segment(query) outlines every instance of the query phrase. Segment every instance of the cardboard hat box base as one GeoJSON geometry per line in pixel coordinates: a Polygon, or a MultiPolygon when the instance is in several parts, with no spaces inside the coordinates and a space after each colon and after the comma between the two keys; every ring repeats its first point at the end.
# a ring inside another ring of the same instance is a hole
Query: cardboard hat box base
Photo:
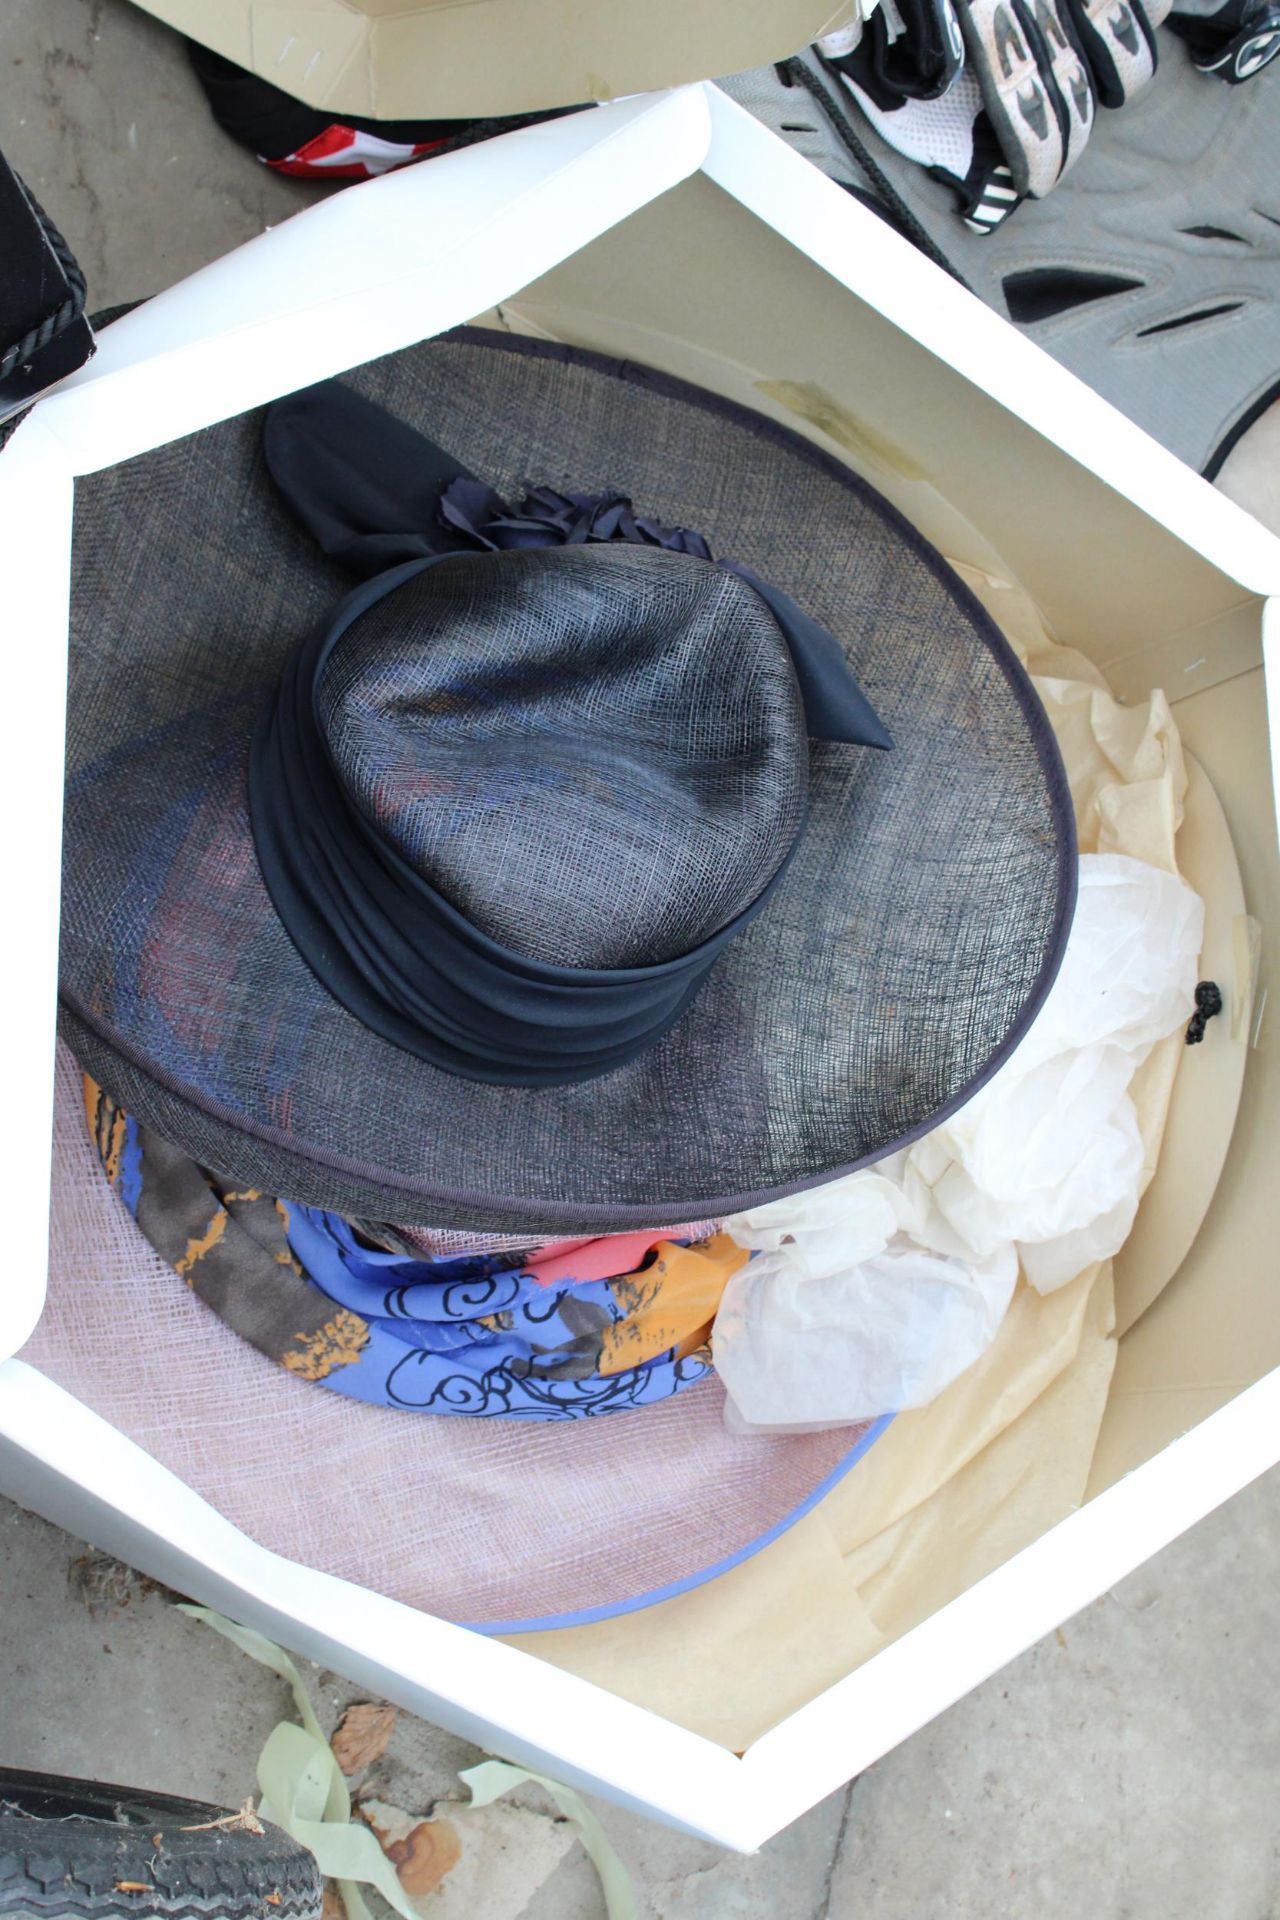
{"type": "Polygon", "coordinates": [[[137,0],[148,12],[310,106],[333,113],[394,120],[487,118],[606,100],[713,77],[784,58],[855,17],[851,0],[662,0],[591,0],[422,0],[207,0],[137,0]]]}
{"type": "MultiPolygon", "coordinates": [[[[517,1644],[737,1751],[1076,1509],[1085,1497],[1113,1378],[1118,1330],[1113,1264],[1106,1261],[1044,1297],[1022,1283],[994,1345],[929,1407],[899,1415],[864,1458],[784,1536],[710,1585],[635,1614],[561,1631],[510,1637],[517,1644]]],[[[1104,699],[1094,709],[1095,728],[1058,728],[1077,805],[1081,850],[1119,852],[1183,874],[1206,902],[1202,969],[1229,978],[1233,931],[1243,911],[1240,875],[1221,809],[1201,768],[1185,762],[1175,730],[1104,699]],[[1117,720],[1130,736],[1123,749],[1115,737],[1117,720]]],[[[1204,1151],[1205,1127],[1229,1116],[1209,1139],[1227,1135],[1241,1091],[1241,1050],[1205,1043],[1189,1054],[1181,1032],[1161,1042],[1139,1071],[1132,1090],[1146,1153],[1147,1219],[1162,1223],[1132,1281],[1123,1249],[1122,1332],[1159,1297],[1208,1210],[1219,1169],[1218,1154],[1204,1151]],[[1172,1109],[1175,1135],[1196,1141],[1165,1173],[1161,1156],[1172,1109]]],[[[1056,718],[1053,694],[1106,685],[1096,668],[1040,633],[1028,663],[1056,718]]],[[[1004,612],[1013,644],[1036,627],[1035,611],[1011,583],[964,569],[996,618],[1004,612]]]]}
{"type": "MultiPolygon", "coordinates": [[[[899,1417],[813,1511],[710,1585],[646,1606],[661,1554],[676,1544],[701,1568],[718,1561],[691,1481],[666,1456],[652,1414],[536,1436],[557,1451],[540,1462],[555,1488],[577,1468],[584,1482],[556,1502],[560,1530],[552,1535],[500,1447],[500,1428],[479,1449],[494,1482],[480,1490],[474,1454],[429,1443],[485,1435],[357,1406],[338,1430],[330,1398],[280,1379],[211,1318],[151,1253],[106,1186],[87,1144],[76,1072],[68,1066],[58,1114],[49,1305],[23,1356],[187,1481],[209,1503],[274,1551],[447,1617],[483,1621],[494,1550],[527,1557],[502,1608],[509,1619],[538,1614],[537,1595],[573,1544],[590,1514],[595,1565],[640,1552],[647,1571],[620,1608],[548,1608],[560,1621],[507,1639],[736,1751],[815,1693],[1080,1504],[1105,1408],[1116,1349],[1110,1264],[1043,1299],[1024,1285],[994,1347],[930,1408],[899,1417]],[[404,1483],[431,1486],[432,1546],[401,1502],[404,1483]],[[102,1367],[116,1329],[133,1325],[139,1345],[130,1367],[102,1367]],[[450,1607],[450,1567],[471,1552],[476,1597],[450,1607]],[[483,1498],[485,1522],[455,1535],[455,1515],[483,1498]],[[616,1442],[608,1467],[579,1444],[584,1437],[616,1442]],[[611,1506],[594,1475],[634,1484],[611,1506]],[[627,1510],[635,1521],[613,1538],[601,1518],[627,1510]]],[[[1034,629],[1035,610],[1010,584],[986,575],[976,582],[992,611],[1012,621],[1012,642],[1031,667],[1065,751],[1083,852],[1121,853],[1175,872],[1175,828],[1182,818],[1188,774],[1162,698],[1123,710],[1107,697],[1100,673],[1034,629]]],[[[1141,1070],[1138,1102],[1150,1178],[1184,1047],[1180,1033],[1166,1040],[1141,1070]]],[[[1228,836],[1223,857],[1198,878],[1213,894],[1209,923],[1236,904],[1239,883],[1228,836]]],[[[1185,1102],[1202,1108],[1204,1083],[1238,1057],[1217,1047],[1188,1056],[1185,1102]]],[[[1212,1171],[1179,1184],[1178,1207],[1201,1216],[1211,1195],[1212,1171]]],[[[1215,804],[1200,775],[1189,802],[1197,812],[1215,804]]],[[[719,1436],[685,1420],[681,1430],[695,1447],[719,1436]]]]}
{"type": "MultiPolygon", "coordinates": [[[[25,825],[10,853],[26,912],[6,1019],[12,1093],[5,1163],[21,1191],[41,1192],[49,1133],[65,609],[75,478],[475,316],[662,368],[785,421],[862,473],[959,566],[1019,589],[1005,631],[1034,621],[1104,675],[1120,706],[1136,709],[1163,686],[1192,767],[1178,861],[1211,910],[1204,965],[1228,1001],[1200,1048],[1180,1058],[1156,1171],[1114,1275],[1117,1326],[1112,1373],[1087,1485],[1063,1486],[1056,1525],[1022,1531],[1015,1504],[938,1583],[908,1565],[893,1529],[864,1542],[833,1513],[780,1541],[827,1561],[837,1594],[858,1592],[873,1629],[829,1667],[790,1643],[773,1655],[778,1690],[755,1717],[721,1715],[714,1740],[620,1697],[603,1655],[588,1678],[561,1669],[546,1635],[512,1648],[262,1550],[120,1434],[20,1358],[0,1364],[0,1485],[14,1497],[179,1588],[490,1749],[729,1846],[753,1848],[1107,1587],[1280,1457],[1280,1300],[1273,1285],[1280,1193],[1262,1171],[1280,1123],[1280,1068],[1268,1043],[1265,972],[1280,924],[1267,671],[1268,595],[1280,591],[1280,545],[710,87],[562,118],[329,199],[107,329],[96,360],[33,410],[0,460],[10,599],[23,632],[24,726],[0,769],[4,800],[25,825]],[[906,1631],[880,1646],[880,1618],[899,1574],[906,1631]]],[[[1070,1396],[1096,1406],[1099,1369],[1069,1361],[1109,1344],[1105,1274],[1044,1302],[1058,1318],[1034,1343],[1064,1362],[1036,1407],[1070,1396]]],[[[741,1577],[779,1565],[771,1607],[799,1604],[806,1564],[760,1557],[685,1599],[706,1615],[723,1700],[743,1679],[727,1610],[741,1577]]],[[[15,1222],[1,1351],[17,1351],[40,1313],[44,1223],[36,1205],[15,1222]]],[[[996,1433],[947,1485],[959,1500],[967,1473],[1001,1466],[996,1433]]]]}

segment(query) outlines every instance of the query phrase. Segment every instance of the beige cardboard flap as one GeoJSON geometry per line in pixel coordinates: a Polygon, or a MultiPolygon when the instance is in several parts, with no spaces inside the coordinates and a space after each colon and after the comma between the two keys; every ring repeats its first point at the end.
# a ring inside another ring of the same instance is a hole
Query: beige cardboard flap
{"type": "MultiPolygon", "coordinates": [[[[1249,982],[1234,982],[1234,929],[1245,914],[1243,883],[1223,809],[1202,767],[1187,753],[1188,791],[1177,849],[1181,872],[1205,902],[1205,926],[1200,975],[1218,983],[1224,996],[1224,1015],[1209,1022],[1203,1042],[1192,1052],[1176,1041],[1157,1051],[1147,1068],[1177,1076],[1162,1135],[1143,1132],[1159,1160],[1130,1237],[1115,1259],[1117,1333],[1122,1336],[1150,1306],[1182,1264],[1206,1217],[1227,1155],[1242,1091],[1250,1023],[1232,1021],[1235,998],[1249,993],[1249,982]]],[[[1153,1112],[1165,1111],[1166,1097],[1162,1088],[1150,1102],[1153,1112]]]]}
{"type": "Polygon", "coordinates": [[[347,84],[354,98],[368,91],[365,61],[359,58],[368,41],[369,23],[356,14],[331,15],[330,11],[308,4],[281,5],[256,5],[251,8],[249,52],[252,69],[275,86],[299,98],[324,97],[338,89],[345,70],[353,64],[357,73],[347,84]]]}
{"type": "Polygon", "coordinates": [[[592,0],[296,0],[285,6],[262,0],[137,0],[149,12],[313,107],[334,113],[394,119],[462,119],[505,115],[592,102],[710,78],[784,58],[853,16],[851,0],[592,0]]]}

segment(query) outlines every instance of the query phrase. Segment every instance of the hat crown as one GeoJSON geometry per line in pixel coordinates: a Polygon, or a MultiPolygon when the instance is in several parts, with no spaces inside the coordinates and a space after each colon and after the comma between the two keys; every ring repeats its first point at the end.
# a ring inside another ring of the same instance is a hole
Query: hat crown
{"type": "Polygon", "coordinates": [[[786,640],[760,595],[738,578],[695,557],[648,548],[592,546],[453,557],[414,576],[355,620],[327,660],[316,687],[316,717],[344,792],[384,842],[481,932],[520,955],[559,966],[614,969],[657,964],[689,952],[752,905],[783,862],[804,822],[809,747],[802,702],[786,640]]]}

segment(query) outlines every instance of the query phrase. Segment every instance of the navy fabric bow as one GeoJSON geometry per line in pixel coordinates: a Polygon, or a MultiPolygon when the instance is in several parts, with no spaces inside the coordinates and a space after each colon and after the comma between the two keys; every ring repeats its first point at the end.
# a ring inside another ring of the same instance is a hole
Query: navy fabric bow
{"type": "Polygon", "coordinates": [[[693,555],[738,574],[767,603],[784,635],[793,661],[811,739],[890,749],[892,741],[858,684],[839,642],[779,589],[731,560],[715,560],[703,535],[687,528],[671,528],[635,512],[630,500],[618,491],[597,495],[563,494],[543,485],[532,489],[517,508],[464,469],[460,462],[391,414],[333,380],[278,401],[267,412],[263,446],[270,473],[293,512],[324,552],[357,575],[367,578],[411,560],[457,551],[506,551],[617,540],[693,555]]]}

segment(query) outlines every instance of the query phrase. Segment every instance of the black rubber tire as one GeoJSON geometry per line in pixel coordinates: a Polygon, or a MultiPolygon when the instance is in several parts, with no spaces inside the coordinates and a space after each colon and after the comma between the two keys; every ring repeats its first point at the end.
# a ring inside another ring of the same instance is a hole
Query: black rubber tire
{"type": "Polygon", "coordinates": [[[6,1920],[113,1920],[117,1916],[157,1915],[180,1920],[315,1920],[321,1909],[322,1881],[312,1854],[272,1824],[262,1834],[228,1828],[188,1831],[224,1817],[227,1809],[170,1796],[0,1767],[0,1915],[6,1920]]]}

